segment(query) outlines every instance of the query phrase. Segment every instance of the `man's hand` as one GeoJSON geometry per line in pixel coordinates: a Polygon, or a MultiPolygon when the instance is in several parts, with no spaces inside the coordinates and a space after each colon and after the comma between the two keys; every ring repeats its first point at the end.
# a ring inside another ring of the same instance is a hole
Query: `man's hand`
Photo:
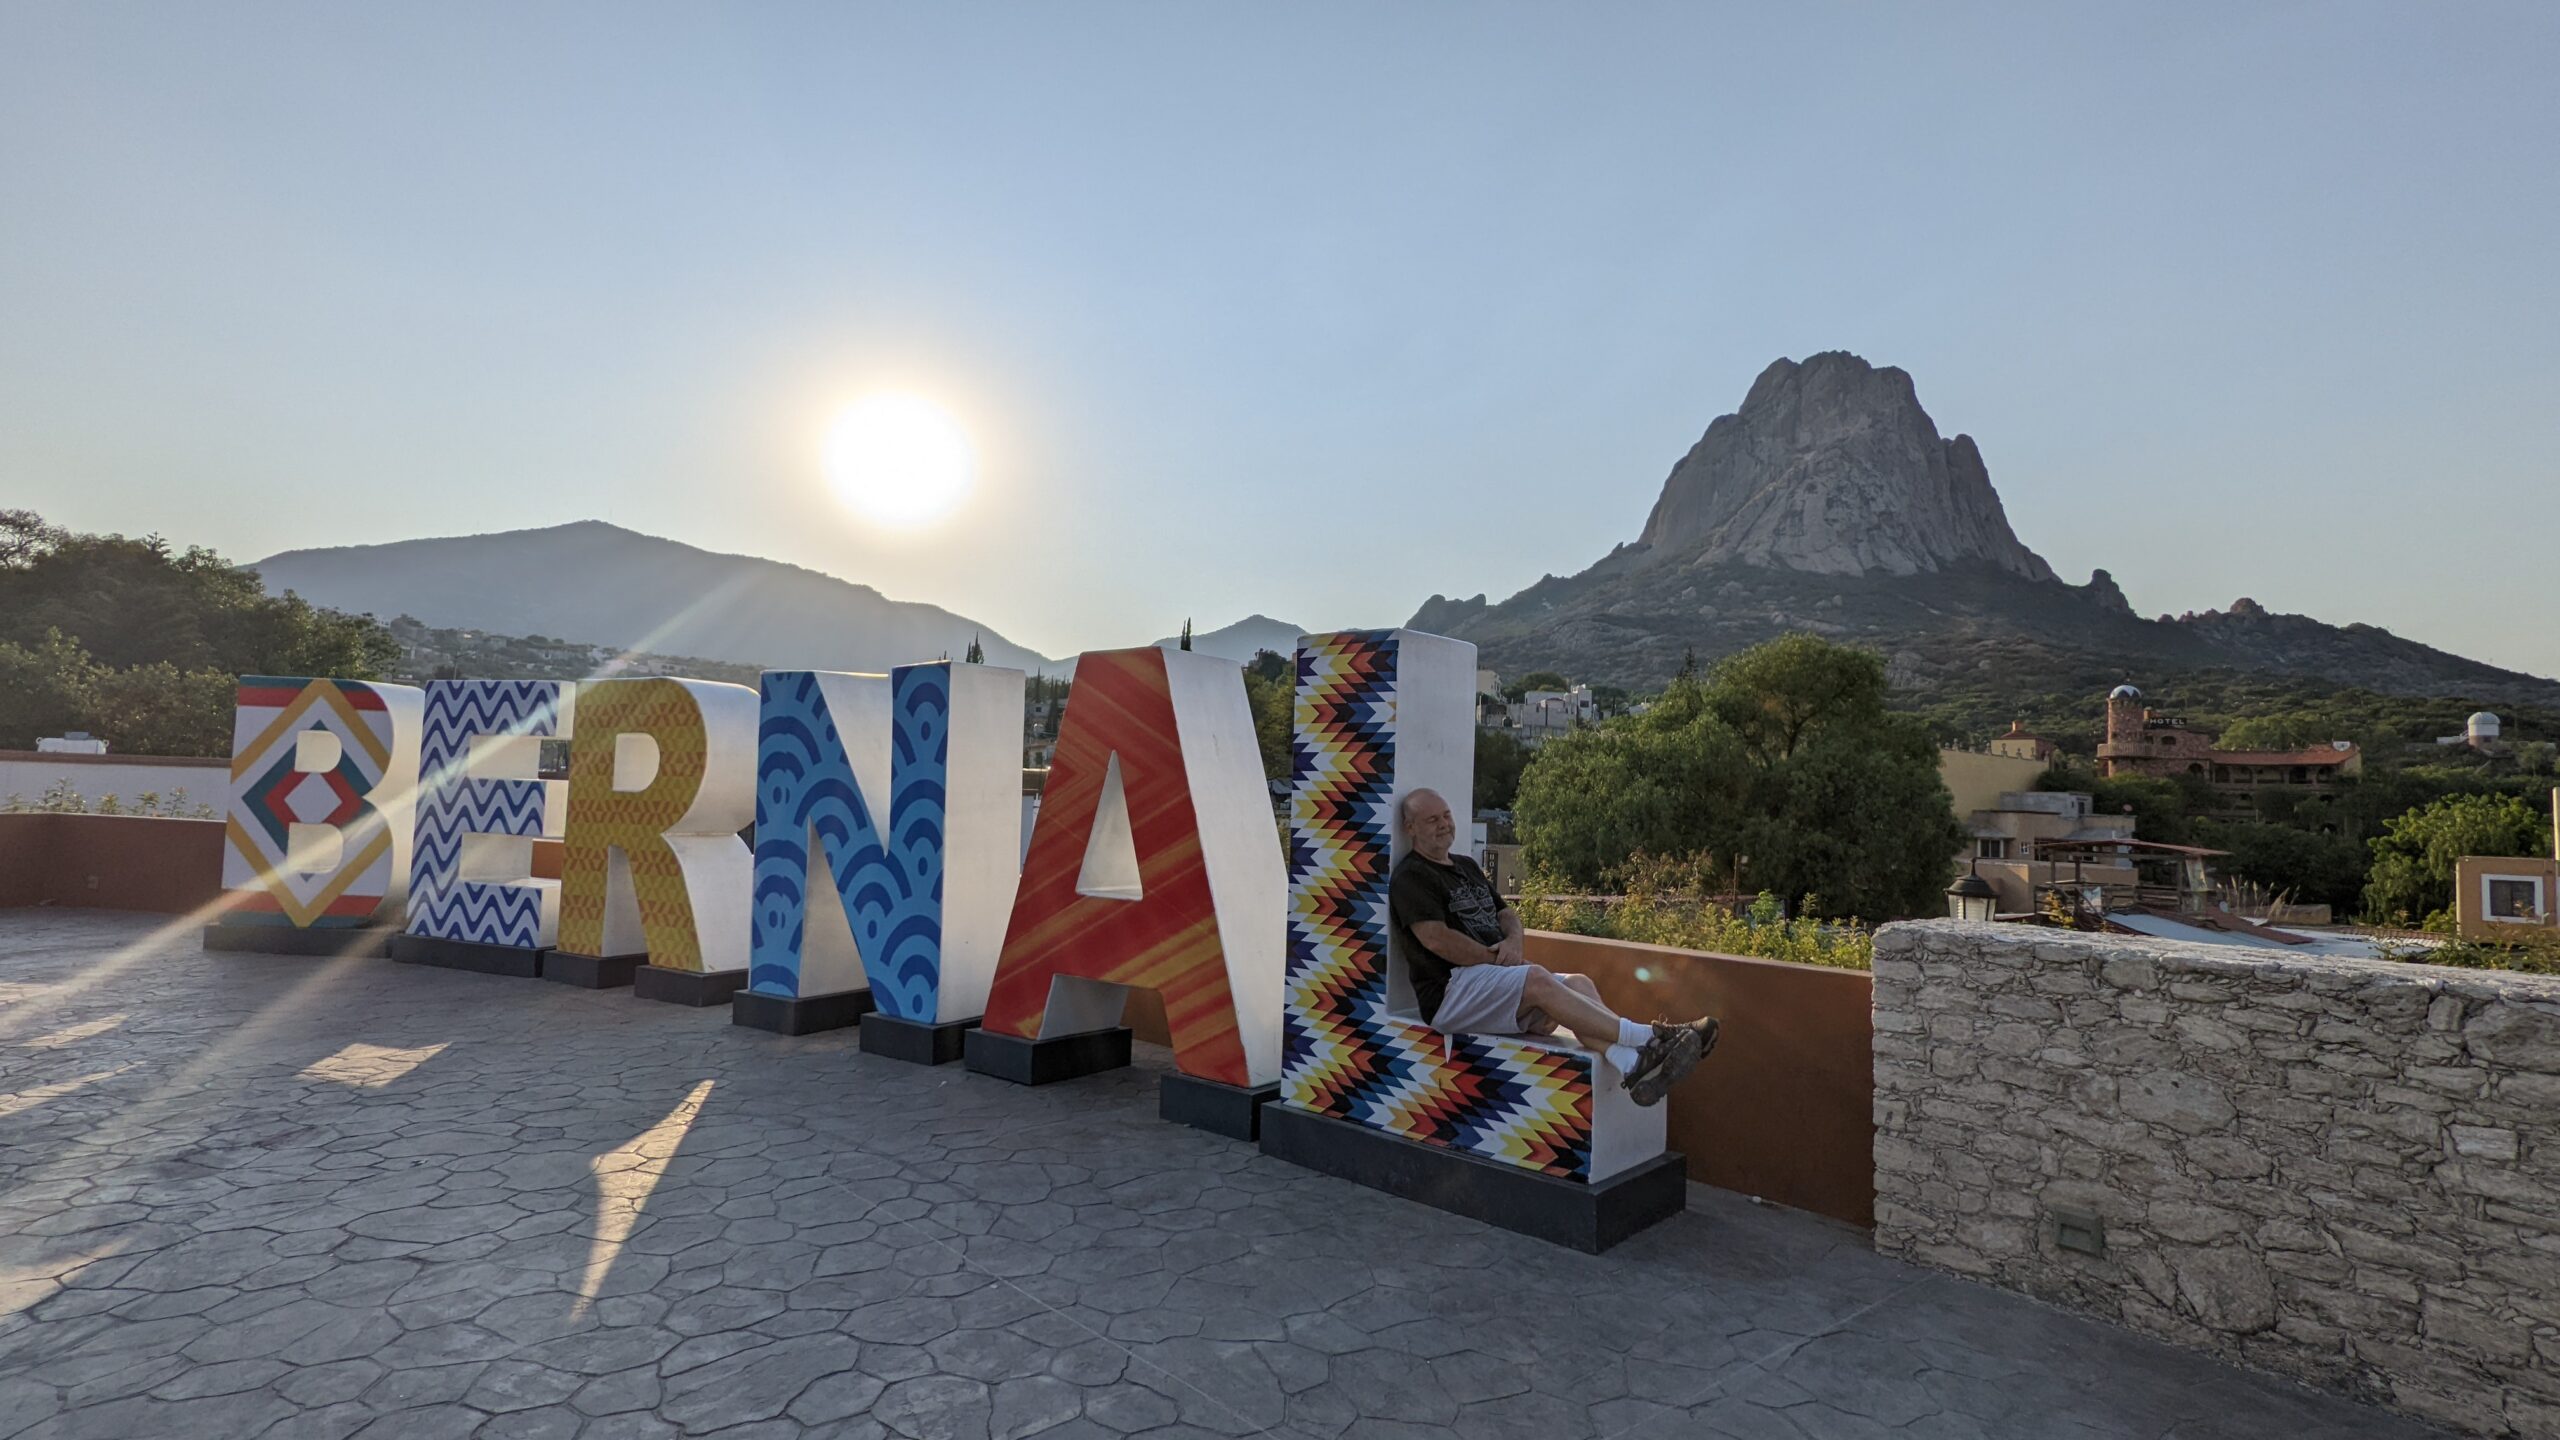
{"type": "Polygon", "coordinates": [[[1494,949],[1497,963],[1507,966],[1518,966],[1526,964],[1525,941],[1522,935],[1515,933],[1506,936],[1494,949]]]}

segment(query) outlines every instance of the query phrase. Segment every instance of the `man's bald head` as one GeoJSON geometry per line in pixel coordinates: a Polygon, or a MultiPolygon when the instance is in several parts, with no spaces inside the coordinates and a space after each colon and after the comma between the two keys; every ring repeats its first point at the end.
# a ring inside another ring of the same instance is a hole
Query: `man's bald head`
{"type": "Polygon", "coordinates": [[[1430,859],[1444,862],[1456,837],[1455,821],[1449,805],[1439,793],[1428,788],[1417,788],[1400,797],[1397,807],[1398,825],[1412,846],[1430,859]]]}

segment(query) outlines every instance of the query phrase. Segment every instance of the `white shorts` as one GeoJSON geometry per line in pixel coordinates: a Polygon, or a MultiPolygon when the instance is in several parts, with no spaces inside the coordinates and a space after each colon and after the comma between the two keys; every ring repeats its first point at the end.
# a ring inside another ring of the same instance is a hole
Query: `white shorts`
{"type": "MultiPolygon", "coordinates": [[[[1543,1024],[1535,1026],[1523,1019],[1524,989],[1531,966],[1487,964],[1453,966],[1432,1025],[1439,1033],[1511,1035],[1545,1032],[1543,1024]]],[[[1531,1016],[1531,1021],[1543,1022],[1543,1016],[1531,1016]]]]}

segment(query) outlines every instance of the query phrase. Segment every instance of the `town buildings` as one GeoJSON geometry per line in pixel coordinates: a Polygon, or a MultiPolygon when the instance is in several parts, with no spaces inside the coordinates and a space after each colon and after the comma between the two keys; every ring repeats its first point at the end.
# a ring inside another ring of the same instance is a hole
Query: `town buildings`
{"type": "Polygon", "coordinates": [[[2106,737],[2097,754],[2101,776],[2189,777],[2203,780],[2231,796],[2273,787],[2325,790],[2361,772],[2362,758],[2354,742],[2339,740],[2293,750],[2228,750],[2216,748],[2216,734],[2188,725],[2183,719],[2143,706],[2141,690],[2127,683],[2112,690],[2106,703],[2106,737]]]}

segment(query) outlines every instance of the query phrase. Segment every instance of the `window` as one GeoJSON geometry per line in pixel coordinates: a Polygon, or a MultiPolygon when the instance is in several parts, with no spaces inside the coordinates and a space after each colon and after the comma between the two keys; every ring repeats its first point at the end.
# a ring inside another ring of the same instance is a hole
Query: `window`
{"type": "Polygon", "coordinates": [[[2006,860],[2009,856],[2009,840],[2004,837],[1977,837],[1977,858],[1992,860],[2006,860]]]}
{"type": "Polygon", "coordinates": [[[2492,876],[2483,877],[2483,911],[2485,919],[2505,923],[2543,923],[2545,912],[2542,877],[2492,876]]]}

